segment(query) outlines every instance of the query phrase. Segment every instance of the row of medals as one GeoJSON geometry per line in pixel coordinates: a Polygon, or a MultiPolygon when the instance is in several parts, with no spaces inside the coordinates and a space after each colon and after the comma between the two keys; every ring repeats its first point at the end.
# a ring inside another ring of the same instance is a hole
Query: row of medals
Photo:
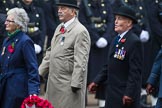
{"type": "Polygon", "coordinates": [[[126,50],[125,52],[124,47],[120,48],[118,48],[119,46],[117,43],[115,52],[114,57],[115,58],[116,58],[120,60],[123,60],[125,58],[126,50]]]}

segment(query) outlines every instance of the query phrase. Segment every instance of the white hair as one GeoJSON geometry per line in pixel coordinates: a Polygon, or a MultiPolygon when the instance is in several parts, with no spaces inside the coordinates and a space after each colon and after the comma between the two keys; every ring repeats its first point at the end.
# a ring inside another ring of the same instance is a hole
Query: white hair
{"type": "Polygon", "coordinates": [[[18,8],[17,7],[10,9],[7,13],[7,15],[13,15],[14,17],[14,22],[20,26],[22,31],[27,32],[27,26],[29,22],[29,18],[26,12],[23,8],[18,8]]]}

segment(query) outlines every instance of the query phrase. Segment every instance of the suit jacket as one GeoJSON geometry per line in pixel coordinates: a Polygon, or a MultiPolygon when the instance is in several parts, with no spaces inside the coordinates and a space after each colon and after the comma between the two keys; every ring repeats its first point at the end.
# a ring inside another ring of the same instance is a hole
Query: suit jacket
{"type": "Polygon", "coordinates": [[[59,108],[84,108],[85,106],[85,100],[87,72],[87,67],[89,54],[90,46],[90,39],[88,31],[86,29],[76,18],[72,24],[71,24],[66,28],[66,32],[62,34],[60,31],[61,25],[61,24],[57,27],[53,38],[51,42],[51,50],[49,50],[44,58],[42,63],[39,68],[39,71],[41,75],[45,75],[44,73],[48,72],[49,69],[49,73],[47,86],[46,97],[51,103],[52,103],[54,107],[59,108]],[[75,87],[80,89],[75,93],[72,92],[71,87],[75,87]]]}
{"type": "Polygon", "coordinates": [[[123,96],[125,95],[131,97],[134,101],[133,106],[132,104],[131,108],[139,108],[140,91],[141,87],[141,78],[142,58],[142,50],[141,43],[138,37],[134,34],[130,31],[127,32],[117,45],[113,44],[115,43],[115,37],[110,46],[108,58],[108,64],[104,66],[103,71],[96,77],[95,82],[97,83],[101,83],[106,80],[107,80],[107,88],[106,107],[104,108],[123,108],[122,99],[123,96]]]}
{"type": "Polygon", "coordinates": [[[161,49],[158,54],[155,60],[152,68],[151,73],[148,79],[147,83],[149,83],[154,86],[154,87],[159,86],[159,90],[158,97],[162,98],[162,91],[161,93],[162,89],[162,77],[161,70],[162,72],[161,67],[162,53],[162,49],[161,49]]]}

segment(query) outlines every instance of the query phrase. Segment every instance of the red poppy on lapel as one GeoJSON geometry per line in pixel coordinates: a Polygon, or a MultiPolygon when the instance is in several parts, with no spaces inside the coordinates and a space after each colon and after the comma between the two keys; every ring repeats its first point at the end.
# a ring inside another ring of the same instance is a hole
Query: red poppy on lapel
{"type": "Polygon", "coordinates": [[[60,31],[63,35],[66,31],[66,30],[64,26],[63,25],[60,29],[60,31]]]}
{"type": "Polygon", "coordinates": [[[121,43],[125,43],[126,39],[125,38],[123,39],[120,40],[121,43]]]}
{"type": "Polygon", "coordinates": [[[15,49],[14,48],[14,43],[10,44],[8,47],[8,51],[11,53],[13,53],[15,49]]]}

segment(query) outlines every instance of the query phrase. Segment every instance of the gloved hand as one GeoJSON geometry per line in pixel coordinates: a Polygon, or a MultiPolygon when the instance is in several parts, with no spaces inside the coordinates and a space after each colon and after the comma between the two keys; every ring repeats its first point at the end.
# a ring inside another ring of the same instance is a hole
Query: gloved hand
{"type": "Polygon", "coordinates": [[[96,46],[99,48],[103,48],[107,46],[108,43],[106,39],[102,37],[101,38],[100,37],[96,43],[96,46]]]}
{"type": "Polygon", "coordinates": [[[147,42],[149,39],[149,35],[148,31],[142,30],[141,34],[140,35],[140,40],[143,42],[147,42]]]}
{"type": "Polygon", "coordinates": [[[42,48],[41,49],[40,45],[36,44],[34,44],[35,49],[35,53],[38,54],[41,52],[42,48]]]}
{"type": "Polygon", "coordinates": [[[80,88],[75,87],[71,87],[73,93],[76,93],[80,88]]]}

